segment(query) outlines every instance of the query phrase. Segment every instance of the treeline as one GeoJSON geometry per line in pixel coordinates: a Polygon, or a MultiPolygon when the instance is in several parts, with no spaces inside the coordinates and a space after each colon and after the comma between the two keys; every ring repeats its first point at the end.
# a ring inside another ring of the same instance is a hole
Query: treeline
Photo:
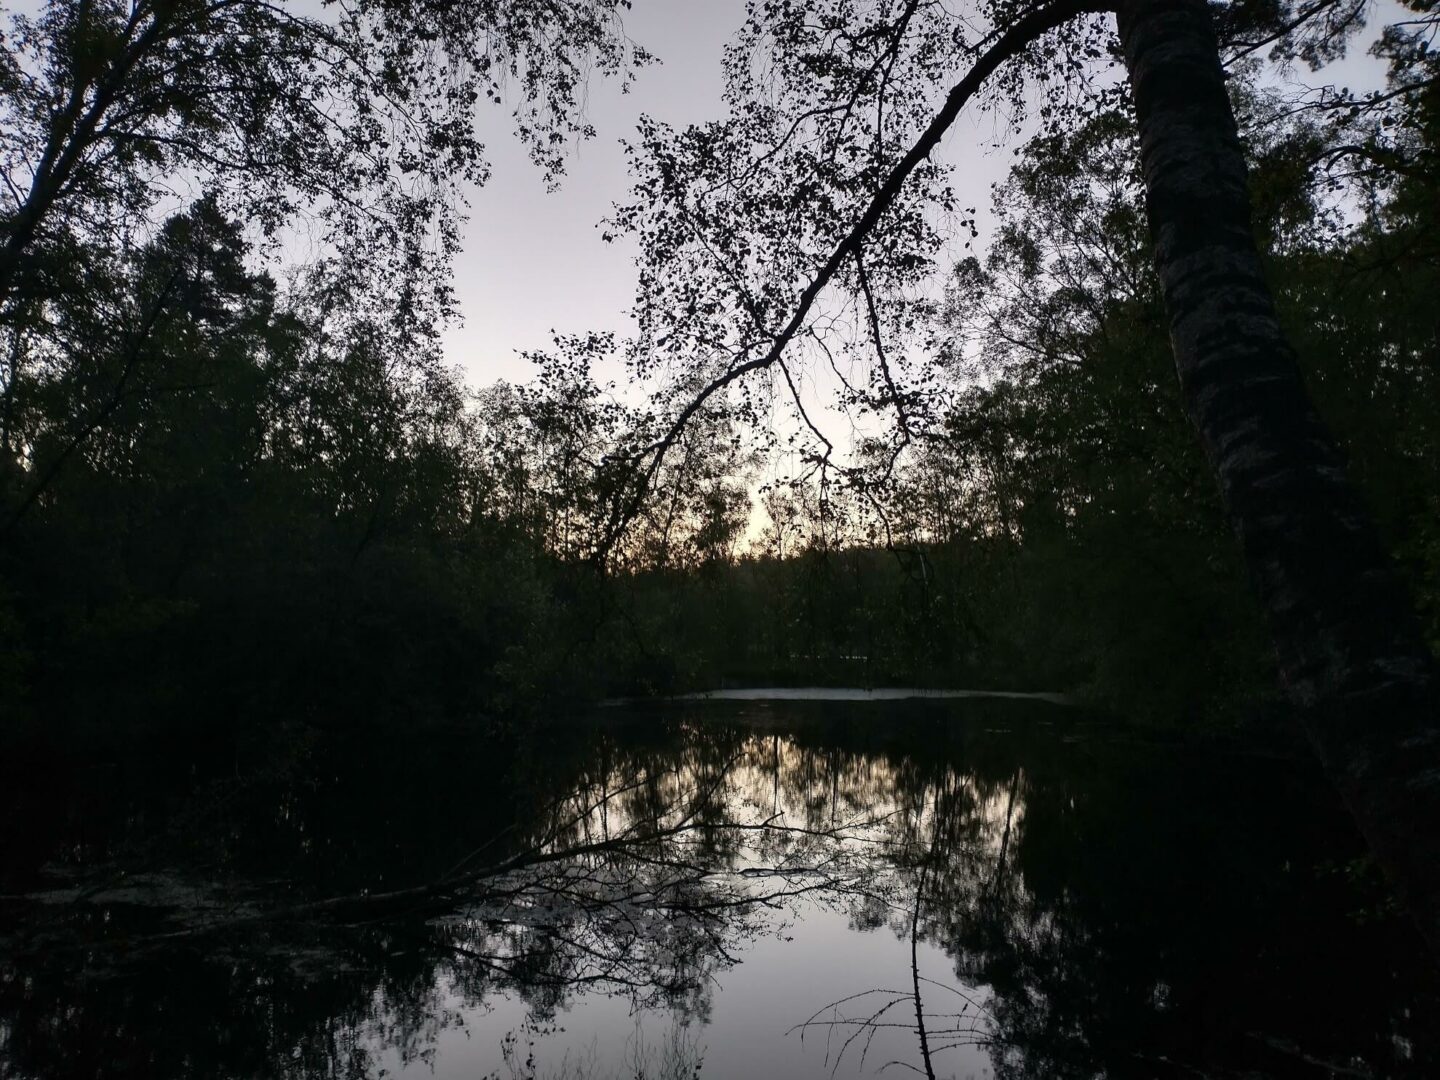
{"type": "MultiPolygon", "coordinates": [[[[1274,667],[1207,469],[1179,405],[1126,110],[1119,106],[1025,144],[995,202],[1000,226],[986,257],[956,267],[935,344],[933,389],[903,455],[871,446],[867,467],[840,471],[814,460],[782,481],[765,472],[759,444],[721,407],[699,413],[654,472],[639,473],[657,421],[644,405],[594,381],[591,360],[614,349],[603,336],[560,340],[532,385],[470,390],[438,351],[444,283],[386,295],[351,257],[282,265],[264,222],[216,188],[149,230],[85,215],[118,196],[102,182],[6,265],[0,369],[0,706],[9,736],[125,739],[138,730],[234,729],[288,719],[321,726],[459,719],[502,725],[559,702],[742,682],[943,683],[1077,691],[1132,715],[1172,723],[1236,716],[1270,692],[1274,667]]],[[[1410,91],[1297,111],[1236,79],[1252,163],[1257,225],[1306,374],[1420,599],[1432,638],[1440,641],[1440,391],[1436,376],[1440,81],[1432,55],[1391,42],[1392,84],[1410,91]]]]}

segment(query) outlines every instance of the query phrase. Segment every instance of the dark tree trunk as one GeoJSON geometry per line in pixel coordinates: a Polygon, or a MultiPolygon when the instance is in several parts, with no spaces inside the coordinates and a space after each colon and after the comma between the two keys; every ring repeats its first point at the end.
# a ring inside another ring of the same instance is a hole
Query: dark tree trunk
{"type": "Polygon", "coordinates": [[[1254,241],[1243,158],[1212,26],[1203,0],[1127,0],[1117,15],[1139,128],[1148,213],[1183,399],[1211,464],[1272,633],[1285,690],[1298,707],[1306,732],[1380,862],[1396,884],[1433,949],[1440,955],[1440,727],[1436,720],[1435,663],[1422,639],[1407,593],[1390,563],[1364,503],[1345,477],[1340,452],[1305,392],[1294,353],[1279,324],[1254,241]]]}

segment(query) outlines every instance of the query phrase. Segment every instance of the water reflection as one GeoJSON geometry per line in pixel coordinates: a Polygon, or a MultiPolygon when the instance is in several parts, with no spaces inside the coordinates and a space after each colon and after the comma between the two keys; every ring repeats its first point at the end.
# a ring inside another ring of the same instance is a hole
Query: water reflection
{"type": "MultiPolygon", "coordinates": [[[[453,1076],[848,1076],[898,1068],[928,1077],[1427,1076],[1440,1074],[1435,978],[1405,926],[1353,864],[1343,817],[1304,765],[1189,746],[1146,746],[1076,724],[1042,703],[977,701],[947,704],[703,704],[672,712],[627,711],[508,759],[457,752],[336,762],[336,747],[319,746],[291,771],[233,790],[180,831],[158,827],[146,845],[96,844],[70,878],[11,885],[0,915],[0,1076],[453,1076]]],[[[61,829],[52,848],[77,850],[61,829]]]]}

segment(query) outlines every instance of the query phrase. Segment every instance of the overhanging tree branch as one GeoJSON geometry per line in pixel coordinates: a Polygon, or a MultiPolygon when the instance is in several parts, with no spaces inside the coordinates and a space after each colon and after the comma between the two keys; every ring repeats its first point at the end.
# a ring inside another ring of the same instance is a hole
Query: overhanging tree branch
{"type": "Polygon", "coordinates": [[[764,352],[728,369],[693,395],[660,439],[644,448],[639,456],[651,456],[629,498],[614,514],[600,551],[602,558],[610,551],[629,522],[635,518],[667,454],[691,420],[718,393],[749,374],[774,366],[802,327],[817,299],[849,259],[857,257],[865,240],[893,204],[915,169],[928,159],[968,103],[1002,64],[1016,57],[1045,34],[1082,15],[1111,11],[1114,4],[1096,0],[1059,0],[1032,10],[999,35],[948,94],[945,102],[903,158],[895,164],[869,202],[865,210],[801,294],[790,319],[764,352]]]}

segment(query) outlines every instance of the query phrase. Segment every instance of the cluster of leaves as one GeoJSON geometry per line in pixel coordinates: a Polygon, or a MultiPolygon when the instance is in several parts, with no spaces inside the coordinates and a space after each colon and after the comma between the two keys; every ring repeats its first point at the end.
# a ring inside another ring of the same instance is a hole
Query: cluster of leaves
{"type": "Polygon", "coordinates": [[[592,72],[626,78],[649,56],[626,42],[618,23],[626,0],[576,0],[566,3],[435,3],[428,0],[363,0],[312,11],[253,0],[54,0],[33,17],[13,15],[0,43],[0,176],[5,180],[0,294],[6,306],[52,292],[51,274],[65,274],[93,246],[123,246],[186,190],[212,194],[225,212],[270,238],[300,244],[306,236],[377,302],[388,297],[399,317],[424,329],[449,311],[447,260],[457,250],[463,191],[486,178],[486,158],[473,121],[477,102],[500,102],[513,82],[515,130],[551,181],[560,174],[567,141],[593,133],[577,112],[584,79],[592,72]]]}
{"type": "MultiPolygon", "coordinates": [[[[657,470],[698,407],[710,407],[769,432],[769,449],[790,455],[801,478],[837,471],[858,478],[866,471],[846,453],[816,398],[830,392],[850,423],[887,430],[892,460],[926,424],[936,380],[922,353],[934,321],[935,299],[925,290],[941,259],[944,225],[956,218],[973,231],[974,210],[960,207],[949,184],[949,167],[930,155],[948,122],[935,119],[942,101],[949,117],[974,95],[963,79],[947,103],[948,84],[968,71],[1025,11],[987,4],[972,16],[913,0],[757,3],[726,55],[726,119],[680,130],[646,119],[629,151],[635,181],[631,200],[617,207],[610,228],[635,239],[641,250],[636,314],[640,329],[627,354],[637,377],[660,381],[657,438],[646,447],[657,470]]],[[[1080,67],[1102,55],[1099,23],[1084,17],[1051,30],[1058,53],[1080,57],[1080,67]]],[[[982,104],[1022,116],[1029,101],[1018,74],[979,88],[982,104]]],[[[1076,95],[1071,74],[1040,63],[1022,65],[1061,99],[1076,95]]]]}

